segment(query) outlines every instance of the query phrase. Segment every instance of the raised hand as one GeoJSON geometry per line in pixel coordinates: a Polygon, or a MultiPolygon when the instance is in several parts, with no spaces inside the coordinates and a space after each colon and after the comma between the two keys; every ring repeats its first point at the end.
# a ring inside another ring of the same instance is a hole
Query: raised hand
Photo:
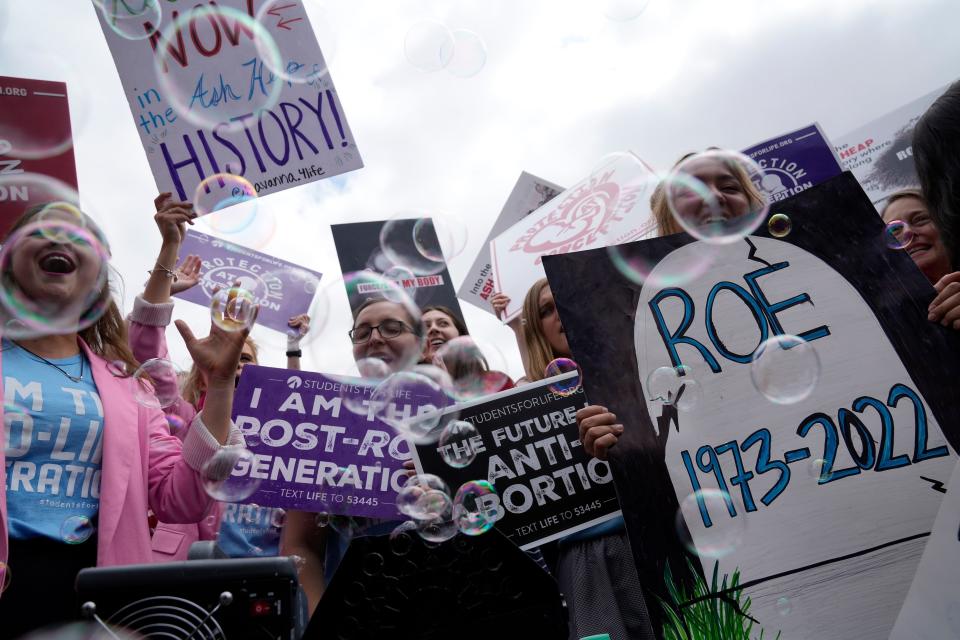
{"type": "Polygon", "coordinates": [[[175,201],[170,192],[165,192],[158,195],[154,201],[155,207],[157,212],[154,217],[155,222],[161,234],[164,244],[171,244],[180,245],[186,232],[185,228],[186,224],[194,225],[193,219],[197,217],[192,204],[188,202],[175,201]]]}
{"type": "Polygon", "coordinates": [[[171,294],[177,294],[189,289],[198,284],[201,278],[201,261],[199,257],[195,255],[188,255],[175,270],[175,278],[171,285],[171,294]]]}
{"type": "MultiPolygon", "coordinates": [[[[177,320],[175,323],[195,364],[209,387],[226,386],[233,388],[242,349],[249,330],[233,331],[225,331],[211,322],[209,336],[198,340],[188,325],[183,320],[177,320]]],[[[258,306],[255,313],[259,312],[258,306]]]]}
{"type": "Polygon", "coordinates": [[[290,318],[287,323],[289,328],[288,335],[293,335],[298,340],[308,333],[310,326],[310,316],[307,314],[299,314],[290,318]]]}
{"type": "Polygon", "coordinates": [[[623,425],[616,422],[616,415],[610,412],[607,408],[596,405],[590,405],[577,411],[576,416],[580,438],[586,452],[599,459],[606,460],[608,449],[616,444],[623,431],[623,425]]]}
{"type": "Polygon", "coordinates": [[[507,295],[498,292],[493,295],[490,302],[497,317],[502,319],[505,311],[511,300],[507,295]]]}

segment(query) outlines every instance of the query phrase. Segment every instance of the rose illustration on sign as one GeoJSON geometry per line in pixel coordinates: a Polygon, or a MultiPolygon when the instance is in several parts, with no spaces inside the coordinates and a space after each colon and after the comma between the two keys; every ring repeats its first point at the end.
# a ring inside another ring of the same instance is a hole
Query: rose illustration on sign
{"type": "Polygon", "coordinates": [[[612,180],[615,171],[607,171],[599,177],[595,176],[564,199],[556,211],[538,221],[511,247],[510,251],[521,251],[538,256],[536,262],[540,262],[539,255],[570,252],[589,247],[596,242],[599,237],[608,233],[610,223],[623,219],[616,214],[621,192],[620,186],[612,180]]]}

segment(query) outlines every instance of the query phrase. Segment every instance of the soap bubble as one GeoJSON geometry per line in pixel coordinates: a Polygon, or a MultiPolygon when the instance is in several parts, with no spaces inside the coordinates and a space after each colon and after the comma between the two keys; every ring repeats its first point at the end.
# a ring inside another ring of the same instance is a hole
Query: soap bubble
{"type": "Polygon", "coordinates": [[[139,404],[149,408],[166,408],[175,403],[179,397],[179,377],[181,370],[176,364],[169,360],[160,358],[145,360],[132,376],[137,382],[134,388],[134,397],[139,404]]]}
{"type": "Polygon", "coordinates": [[[254,462],[254,455],[245,448],[236,446],[221,447],[202,467],[201,476],[205,490],[210,497],[221,502],[241,502],[255,493],[260,485],[261,479],[249,475],[254,462]]]}
{"type": "MultiPolygon", "coordinates": [[[[202,180],[196,187],[192,203],[196,214],[201,216],[220,211],[231,206],[256,200],[258,194],[253,184],[242,176],[229,173],[217,173],[202,180]]],[[[247,227],[257,212],[256,202],[250,206],[232,211],[230,216],[218,216],[216,230],[226,234],[235,233],[247,227]]]]}
{"type": "Polygon", "coordinates": [[[450,466],[456,468],[462,468],[470,465],[475,459],[478,452],[470,439],[478,437],[478,432],[475,426],[469,422],[457,420],[452,420],[444,427],[440,436],[438,448],[444,461],[450,466]]]}
{"type": "Polygon", "coordinates": [[[406,555],[411,551],[413,544],[411,533],[416,530],[417,523],[411,520],[406,520],[399,525],[390,533],[389,540],[389,544],[391,551],[394,555],[402,557],[406,555]]]}
{"type": "Polygon", "coordinates": [[[821,365],[816,349],[804,339],[791,335],[779,335],[770,338],[760,345],[753,355],[751,370],[751,378],[756,389],[770,401],[779,404],[793,404],[801,401],[808,397],[815,387],[819,378],[821,365]]]}
{"type": "MultiPolygon", "coordinates": [[[[164,106],[169,105],[185,120],[200,129],[236,133],[247,129],[251,136],[256,136],[259,153],[270,158],[277,166],[285,163],[284,157],[294,153],[291,145],[280,145],[275,141],[266,146],[256,131],[262,126],[267,135],[285,126],[279,116],[269,110],[277,104],[285,82],[270,80],[270,69],[281,69],[284,63],[275,41],[266,26],[244,12],[230,7],[199,4],[170,21],[161,31],[154,61],[154,72],[159,84],[159,93],[165,102],[153,101],[164,106]],[[220,45],[229,47],[237,59],[254,60],[256,69],[238,65],[232,72],[225,71],[218,57],[205,58],[192,48],[187,54],[186,66],[176,45],[181,37],[199,42],[209,49],[220,45]],[[263,79],[262,83],[251,79],[256,70],[263,79]],[[206,82],[202,87],[198,86],[198,79],[202,73],[206,82]],[[174,43],[166,47],[161,43],[174,43]]],[[[238,167],[235,173],[247,173],[238,167]]]]}
{"type": "Polygon", "coordinates": [[[171,435],[179,435],[188,427],[184,419],[178,415],[174,414],[166,414],[166,418],[170,431],[171,435]]]}
{"type": "Polygon", "coordinates": [[[786,596],[783,596],[777,599],[776,606],[776,610],[781,616],[785,616],[791,613],[792,609],[792,602],[790,598],[786,596]]]}
{"type": "Polygon", "coordinates": [[[771,236],[778,238],[783,238],[790,234],[792,227],[792,221],[786,214],[778,213],[771,216],[768,221],[768,230],[771,236]]]}
{"type": "Polygon", "coordinates": [[[406,282],[416,282],[416,275],[408,268],[404,266],[392,266],[383,273],[383,277],[386,279],[396,283],[398,287],[404,288],[406,282]]]}
{"type": "Polygon", "coordinates": [[[468,400],[500,390],[509,378],[501,372],[487,371],[488,364],[484,354],[470,335],[456,337],[438,346],[431,344],[428,335],[427,356],[431,350],[436,349],[432,354],[432,360],[438,367],[442,367],[452,379],[451,386],[453,395],[459,400],[468,400]]]}
{"type": "Polygon", "coordinates": [[[492,484],[485,480],[477,480],[464,483],[458,490],[453,501],[453,515],[459,529],[464,534],[474,536],[484,533],[494,526],[499,514],[497,508],[496,491],[492,484]]]}
{"type": "Polygon", "coordinates": [[[397,496],[396,505],[401,514],[422,520],[426,508],[437,505],[438,498],[433,494],[427,501],[420,503],[421,499],[428,493],[432,492],[449,496],[449,488],[444,481],[434,474],[419,474],[409,477],[397,496]]]}
{"type": "Polygon", "coordinates": [[[368,415],[370,411],[370,398],[376,389],[391,373],[388,365],[382,360],[378,358],[361,358],[355,362],[361,375],[361,379],[346,377],[338,377],[338,381],[342,385],[340,389],[341,404],[350,412],[359,415],[368,415]]]}
{"type": "Polygon", "coordinates": [[[417,524],[417,533],[426,541],[436,543],[441,543],[451,539],[458,533],[458,527],[448,511],[446,515],[430,519],[422,520],[417,524]]]}
{"type": "Polygon", "coordinates": [[[241,287],[230,287],[218,291],[212,296],[210,310],[213,323],[225,331],[231,332],[249,329],[254,325],[257,316],[258,308],[253,294],[241,287]]]}
{"type": "Polygon", "coordinates": [[[115,33],[122,38],[129,40],[143,40],[152,37],[160,26],[162,18],[161,4],[159,0],[135,0],[119,2],[115,0],[94,0],[95,5],[101,13],[103,22],[115,33]]]}
{"type": "Polygon", "coordinates": [[[413,371],[401,371],[393,374],[377,386],[370,398],[370,404],[375,416],[398,431],[414,443],[421,444],[436,441],[440,434],[439,427],[443,413],[453,402],[445,389],[435,381],[426,375],[413,371]]]}
{"type": "Polygon", "coordinates": [[[452,52],[441,52],[441,59],[450,59],[445,67],[446,71],[459,78],[468,78],[477,75],[485,66],[487,59],[487,49],[486,44],[481,36],[474,32],[466,29],[456,29],[451,32],[452,38],[451,48],[452,52]]]}
{"type": "Polygon", "coordinates": [[[604,16],[613,21],[622,22],[630,21],[637,18],[646,10],[650,0],[604,0],[603,9],[604,16]]]}
{"type": "MultiPolygon", "coordinates": [[[[692,375],[692,369],[684,364],[676,366],[664,366],[656,368],[648,375],[646,383],[646,391],[648,400],[669,405],[677,403],[678,396],[682,401],[686,395],[688,383],[694,382],[692,375]],[[681,388],[685,389],[681,396],[681,388]]],[[[694,395],[700,396],[699,383],[694,386],[694,395]]],[[[687,408],[693,408],[689,404],[687,408]]]]}
{"type": "Polygon", "coordinates": [[[370,552],[365,554],[361,562],[361,569],[364,574],[372,577],[380,575],[382,573],[385,563],[384,557],[380,553],[370,552]]]}
{"type": "Polygon", "coordinates": [[[321,528],[325,527],[329,525],[332,517],[330,513],[326,512],[320,512],[315,515],[315,525],[321,528]]]}
{"type": "MultiPolygon", "coordinates": [[[[276,233],[277,223],[272,209],[267,207],[259,207],[259,200],[251,200],[242,202],[238,201],[228,208],[212,212],[196,220],[198,231],[224,238],[214,241],[241,253],[248,249],[258,250],[268,245],[276,233]]],[[[235,269],[228,265],[220,268],[235,273],[235,269]]]]}
{"type": "Polygon", "coordinates": [[[727,509],[728,502],[732,500],[727,492],[711,488],[697,491],[688,495],[681,503],[676,516],[676,523],[678,536],[689,551],[703,558],[722,558],[737,549],[743,540],[746,527],[745,514],[738,512],[737,517],[731,518],[727,509]],[[712,523],[710,527],[704,527],[701,509],[705,509],[712,523]],[[690,529],[694,532],[692,538],[690,529]]]}
{"type": "Polygon", "coordinates": [[[52,216],[46,220],[28,223],[11,234],[0,249],[0,325],[5,336],[12,340],[79,331],[92,325],[101,318],[113,297],[104,293],[108,288],[109,253],[105,240],[94,225],[82,227],[52,216]],[[29,270],[37,274],[22,283],[17,280],[16,274],[29,270]]]}
{"type": "Polygon", "coordinates": [[[443,24],[433,20],[426,20],[413,24],[407,32],[404,41],[404,50],[407,60],[416,68],[425,72],[432,72],[443,68],[449,63],[453,53],[454,37],[450,29],[443,24]]]}
{"type": "Polygon", "coordinates": [[[409,515],[415,519],[420,520],[428,520],[442,517],[449,516],[452,511],[452,503],[449,495],[439,490],[431,489],[424,492],[417,500],[413,506],[409,515]]]}
{"type": "Polygon", "coordinates": [[[757,163],[741,153],[725,150],[711,150],[691,156],[677,165],[662,184],[668,206],[676,222],[693,237],[711,244],[728,244],[740,240],[758,228],[766,218],[769,207],[768,189],[772,188],[769,182],[777,176],[766,175],[757,163]]]}
{"type": "Polygon", "coordinates": [[[344,515],[332,515],[329,522],[328,527],[346,541],[351,540],[363,531],[363,526],[362,521],[352,516],[344,515]]]}
{"type": "Polygon", "coordinates": [[[704,275],[713,267],[718,250],[715,246],[705,244],[697,248],[697,251],[686,253],[684,260],[665,261],[659,262],[643,253],[644,246],[634,244],[607,246],[606,251],[614,267],[630,282],[652,288],[662,288],[682,286],[704,275]]]}
{"type": "Polygon", "coordinates": [[[894,220],[886,224],[884,231],[884,240],[887,247],[893,249],[905,249],[910,245],[914,237],[914,233],[910,226],[905,222],[900,220],[894,220]]]}
{"type": "Polygon", "coordinates": [[[421,219],[393,218],[383,224],[379,235],[381,252],[392,265],[402,265],[418,276],[433,275],[443,271],[446,266],[439,248],[439,240],[432,225],[426,226],[421,223],[421,219]],[[415,242],[415,230],[419,239],[415,242]]]}
{"type": "Polygon", "coordinates": [[[80,544],[89,540],[95,531],[94,525],[89,517],[81,515],[74,515],[66,518],[61,524],[60,533],[61,540],[69,544],[80,544]]]}
{"type": "Polygon", "coordinates": [[[808,470],[808,475],[818,480],[818,483],[827,483],[832,477],[832,472],[828,470],[826,461],[821,458],[811,460],[808,470]]]}
{"type": "Polygon", "coordinates": [[[575,372],[573,375],[560,381],[556,381],[550,384],[548,388],[552,392],[557,395],[564,396],[570,396],[580,390],[581,386],[582,374],[578,364],[570,358],[557,358],[550,362],[545,369],[544,376],[548,378],[568,373],[575,372]]]}

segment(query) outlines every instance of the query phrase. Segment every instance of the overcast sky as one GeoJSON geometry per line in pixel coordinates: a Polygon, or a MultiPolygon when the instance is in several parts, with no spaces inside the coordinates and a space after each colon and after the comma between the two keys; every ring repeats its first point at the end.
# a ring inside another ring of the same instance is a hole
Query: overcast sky
{"type": "MultiPolygon", "coordinates": [[[[634,20],[610,20],[603,2],[491,0],[471,1],[305,0],[366,168],[339,179],[316,182],[261,199],[259,229],[277,225],[271,241],[259,249],[325,273],[324,282],[335,295],[323,330],[307,353],[305,368],[334,373],[351,371],[348,314],[329,224],[380,219],[411,211],[445,215],[468,231],[466,249],[449,261],[453,280],[459,285],[520,172],[525,170],[562,185],[573,185],[606,153],[630,149],[656,168],[667,169],[680,154],[712,145],[739,149],[817,120],[835,138],[960,76],[960,3],[950,0],[655,0],[634,20]],[[403,39],[413,24],[429,19],[479,34],[486,46],[486,63],[477,75],[463,79],[445,71],[424,74],[404,56],[403,39]]],[[[106,222],[116,266],[124,278],[126,309],[144,282],[160,244],[152,219],[155,183],[93,7],[84,0],[0,0],[0,74],[68,82],[79,183],[84,208],[106,222]]],[[[501,359],[514,377],[523,374],[512,333],[492,317],[464,303],[468,323],[495,365],[501,359]]],[[[266,348],[262,364],[283,366],[282,336],[260,328],[255,333],[266,348]]],[[[180,300],[174,316],[187,319],[199,333],[206,330],[208,311],[180,300]]],[[[190,362],[175,329],[168,336],[175,359],[184,366],[190,362]]],[[[617,0],[620,9],[646,3],[617,0]]]]}

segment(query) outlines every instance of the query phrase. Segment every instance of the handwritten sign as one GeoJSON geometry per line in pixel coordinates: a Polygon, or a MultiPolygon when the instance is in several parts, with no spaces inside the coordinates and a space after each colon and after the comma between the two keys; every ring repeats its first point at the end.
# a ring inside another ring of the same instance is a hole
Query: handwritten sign
{"type": "Polygon", "coordinates": [[[77,180],[66,83],[0,76],[0,238],[4,235],[11,224],[30,206],[55,201],[76,201],[77,180]]]}
{"type": "Polygon", "coordinates": [[[490,313],[494,313],[489,301],[495,290],[495,284],[489,248],[490,241],[505,231],[511,226],[541,207],[562,191],[561,187],[524,171],[515,185],[466,276],[458,291],[459,297],[490,313]]]}
{"type": "MultiPolygon", "coordinates": [[[[144,3],[104,2],[97,14],[117,67],[137,129],[160,192],[170,191],[181,200],[191,200],[203,179],[225,172],[243,177],[260,196],[360,168],[362,162],[344,112],[301,0],[225,0],[185,7],[150,1],[146,6],[163,8],[157,25],[158,12],[143,10],[144,3]],[[123,23],[125,36],[118,33],[117,23],[123,23]]],[[[241,201],[225,193],[223,204],[241,201]]]]}
{"type": "MultiPolygon", "coordinates": [[[[715,248],[714,262],[706,273],[678,286],[642,285],[622,279],[603,251],[546,258],[545,265],[567,335],[592,402],[612,408],[626,429],[612,452],[612,467],[642,582],[651,592],[666,594],[665,563],[679,580],[686,576],[686,548],[695,550],[708,585],[714,567],[728,577],[738,573],[763,636],[873,638],[889,636],[943,496],[931,485],[947,480],[958,459],[951,445],[960,441],[960,413],[950,381],[957,377],[958,335],[926,320],[926,306],[935,293],[905,254],[885,248],[881,222],[852,175],[844,174],[781,202],[777,209],[792,219],[792,231],[785,238],[771,238],[764,226],[742,242],[715,248]],[[797,359],[781,348],[782,367],[772,372],[790,383],[802,378],[812,382],[796,396],[776,395],[752,364],[753,355],[764,340],[785,333],[800,336],[817,359],[797,359]],[[650,374],[682,366],[673,390],[700,391],[687,402],[665,403],[650,374]]],[[[703,248],[688,236],[678,235],[621,246],[623,252],[679,274],[703,248]]],[[[694,605],[672,601],[674,612],[694,605]]]]}
{"type": "Polygon", "coordinates": [[[509,228],[489,243],[496,291],[506,294],[511,300],[505,312],[505,321],[510,321],[520,315],[525,295],[534,282],[543,276],[542,256],[609,246],[636,239],[652,231],[653,225],[650,220],[649,199],[656,183],[654,173],[632,154],[620,154],[596,169],[588,176],[509,228]]]}
{"type": "Polygon", "coordinates": [[[557,394],[551,388],[578,374],[570,372],[454,407],[446,413],[444,419],[463,421],[476,427],[476,435],[459,441],[455,439],[440,445],[418,445],[413,452],[418,469],[442,477],[453,490],[469,481],[488,480],[498,492],[484,507],[496,519],[496,527],[522,549],[527,549],[606,521],[621,514],[608,463],[589,457],[581,448],[575,414],[585,403],[582,388],[568,395],[557,394]],[[465,460],[473,456],[469,464],[461,465],[457,458],[465,460]]]}
{"type": "Polygon", "coordinates": [[[319,273],[269,255],[189,229],[180,248],[180,256],[197,255],[201,260],[201,283],[175,296],[203,306],[210,306],[215,288],[228,288],[237,280],[240,286],[253,294],[256,302],[261,306],[256,323],[284,333],[288,328],[287,323],[290,317],[307,312],[322,277],[319,273]]]}
{"type": "MultiPolygon", "coordinates": [[[[381,518],[397,518],[396,495],[408,479],[402,462],[412,457],[406,438],[376,417],[370,403],[371,387],[354,378],[337,378],[315,373],[249,365],[244,368],[234,401],[233,420],[245,437],[247,447],[255,455],[248,466],[237,465],[233,475],[261,479],[258,490],[243,502],[265,506],[381,518]]],[[[402,397],[393,398],[385,409],[393,417],[416,415],[432,407],[408,387],[402,397]]]]}

